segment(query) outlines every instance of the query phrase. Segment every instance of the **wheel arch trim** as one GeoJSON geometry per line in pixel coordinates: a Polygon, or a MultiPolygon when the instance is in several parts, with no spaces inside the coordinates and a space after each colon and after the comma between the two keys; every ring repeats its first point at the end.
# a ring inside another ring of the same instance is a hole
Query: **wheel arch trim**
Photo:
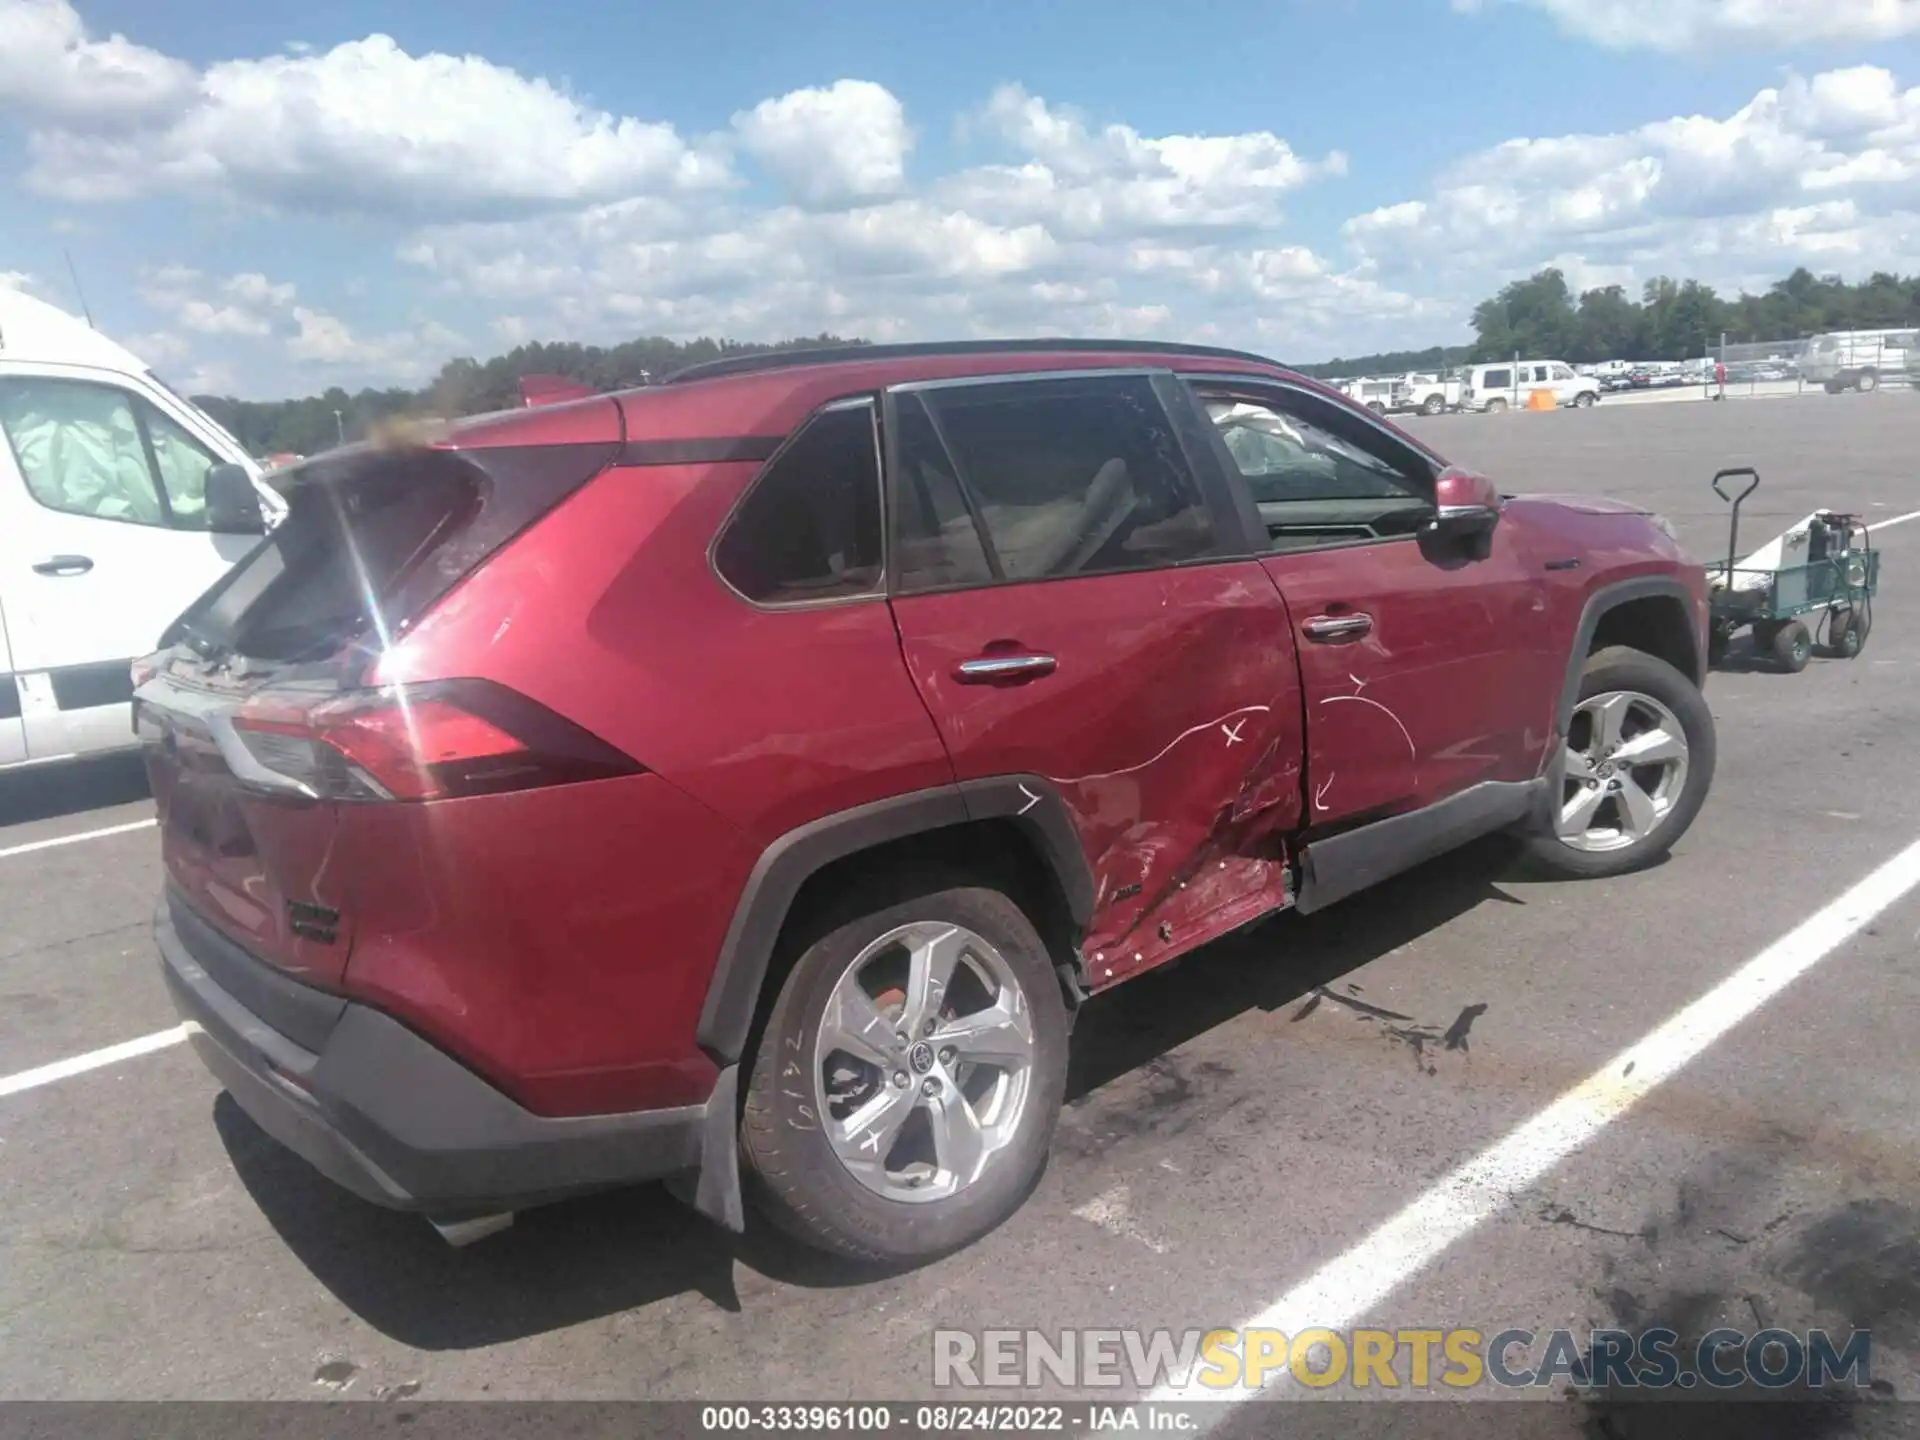
{"type": "Polygon", "coordinates": [[[1575,707],[1581,678],[1593,639],[1604,615],[1624,605],[1648,598],[1672,599],[1689,619],[1685,630],[1691,663],[1683,673],[1696,685],[1704,684],[1705,656],[1704,638],[1692,618],[1693,598],[1679,579],[1666,575],[1646,575],[1608,583],[1597,588],[1585,600],[1573,638],[1555,718],[1555,735],[1565,737],[1575,707]]]}
{"type": "Polygon", "coordinates": [[[1067,805],[1053,784],[1033,774],[990,777],[894,796],[821,817],[788,831],[766,847],[744,884],[714,964],[697,1025],[695,1040],[719,1065],[737,1064],[744,1054],[776,943],[803,885],[826,866],[867,849],[979,821],[1006,819],[1022,827],[1053,874],[1076,927],[1083,930],[1093,914],[1094,880],[1067,805]]]}

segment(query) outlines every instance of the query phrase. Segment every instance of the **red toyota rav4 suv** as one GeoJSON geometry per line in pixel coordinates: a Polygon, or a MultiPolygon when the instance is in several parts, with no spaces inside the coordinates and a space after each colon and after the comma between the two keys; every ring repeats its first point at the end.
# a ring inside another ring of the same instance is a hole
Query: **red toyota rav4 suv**
{"type": "Polygon", "coordinates": [[[1712,780],[1703,578],[1660,518],[1602,498],[1509,498],[1350,401],[1255,356],[1193,347],[1039,342],[857,349],[721,361],[644,390],[477,418],[421,445],[344,448],[293,472],[289,516],[142,661],[136,708],[158,802],[167,879],[155,926],[167,980],[207,1065],[260,1126],[351,1191],[470,1238],[522,1207],[589,1189],[660,1177],[722,1225],[743,1224],[743,1191],[805,1240],[854,1257],[911,1260],[967,1243],[1015,1209],[1041,1169],[1062,1100],[1071,1013],[1089,996],[1282,907],[1317,910],[1476,835],[1516,826],[1563,873],[1605,876],[1661,856],[1691,824],[1712,780]]]}

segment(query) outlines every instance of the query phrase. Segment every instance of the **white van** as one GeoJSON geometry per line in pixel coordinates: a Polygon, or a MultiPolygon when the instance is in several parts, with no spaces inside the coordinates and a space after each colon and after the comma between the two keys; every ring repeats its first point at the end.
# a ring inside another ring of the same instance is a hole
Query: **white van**
{"type": "Polygon", "coordinates": [[[1846,390],[1872,391],[1886,378],[1899,376],[1905,371],[1909,352],[1920,342],[1911,328],[1824,333],[1807,340],[1800,366],[1803,379],[1823,386],[1830,394],[1846,390]]]}
{"type": "Polygon", "coordinates": [[[1477,364],[1468,367],[1460,401],[1461,410],[1494,411],[1525,407],[1533,391],[1544,389],[1552,391],[1556,406],[1585,408],[1597,403],[1601,393],[1601,383],[1593,377],[1578,375],[1567,363],[1555,360],[1520,360],[1477,364]]]}
{"type": "Polygon", "coordinates": [[[135,356],[72,316],[20,292],[0,287],[0,770],[133,747],[130,661],[155,649],[161,632],[250,548],[286,508],[237,441],[206,415],[160,382],[135,356]]]}

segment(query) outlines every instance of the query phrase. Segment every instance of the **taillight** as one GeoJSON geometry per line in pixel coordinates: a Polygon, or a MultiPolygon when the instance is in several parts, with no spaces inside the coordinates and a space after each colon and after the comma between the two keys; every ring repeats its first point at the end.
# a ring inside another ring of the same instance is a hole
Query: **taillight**
{"type": "Polygon", "coordinates": [[[308,705],[286,694],[257,698],[234,715],[231,728],[252,763],[238,778],[259,788],[341,801],[423,801],[496,793],[639,773],[642,766],[604,741],[526,697],[487,680],[451,680],[354,692],[308,705]]]}

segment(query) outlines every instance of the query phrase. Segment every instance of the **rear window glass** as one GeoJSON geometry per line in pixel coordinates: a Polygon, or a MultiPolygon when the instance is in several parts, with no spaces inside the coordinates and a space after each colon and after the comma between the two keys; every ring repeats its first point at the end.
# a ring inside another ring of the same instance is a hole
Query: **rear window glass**
{"type": "Polygon", "coordinates": [[[431,454],[366,467],[348,482],[302,486],[293,491],[286,520],[239,567],[230,582],[192,627],[196,636],[247,655],[270,660],[293,660],[322,645],[391,626],[404,617],[391,614],[387,603],[408,571],[477,512],[486,481],[477,468],[451,455],[431,454]]]}
{"type": "Polygon", "coordinates": [[[229,650],[268,662],[314,658],[362,636],[391,634],[606,465],[614,449],[594,444],[452,451],[420,450],[351,453],[317,460],[291,474],[286,518],[168,632],[205,650],[229,650]]]}
{"type": "Polygon", "coordinates": [[[1492,389],[1507,387],[1512,384],[1512,372],[1508,369],[1500,369],[1485,371],[1481,383],[1481,388],[1492,389]]]}

